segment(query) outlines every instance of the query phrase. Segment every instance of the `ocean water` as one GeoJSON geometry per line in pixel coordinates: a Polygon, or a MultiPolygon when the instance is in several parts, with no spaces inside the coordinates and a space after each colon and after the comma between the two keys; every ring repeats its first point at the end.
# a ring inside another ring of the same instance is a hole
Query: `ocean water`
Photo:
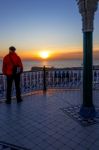
{"type": "MultiPolygon", "coordinates": [[[[82,60],[77,60],[71,59],[73,60],[61,60],[55,61],[57,60],[50,61],[46,60],[38,61],[25,60],[21,61],[23,62],[24,71],[28,71],[32,69],[30,68],[34,66],[41,67],[45,66],[50,67],[64,68],[69,67],[81,67],[83,63],[82,60]]],[[[99,60],[94,60],[93,64],[95,65],[99,65],[99,60]]],[[[0,73],[2,73],[2,60],[0,60],[0,73]]]]}

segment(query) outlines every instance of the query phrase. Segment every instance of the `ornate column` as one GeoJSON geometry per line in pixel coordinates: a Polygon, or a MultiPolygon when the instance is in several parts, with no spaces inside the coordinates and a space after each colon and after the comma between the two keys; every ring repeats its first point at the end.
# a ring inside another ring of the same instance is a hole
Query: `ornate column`
{"type": "Polygon", "coordinates": [[[93,95],[92,86],[93,78],[92,74],[93,64],[93,53],[92,55],[93,47],[93,28],[94,16],[96,9],[97,11],[98,2],[99,0],[76,0],[79,8],[79,11],[82,17],[82,23],[83,39],[83,103],[81,107],[80,112],[81,116],[85,118],[91,118],[95,117],[95,108],[93,102],[93,95]]]}

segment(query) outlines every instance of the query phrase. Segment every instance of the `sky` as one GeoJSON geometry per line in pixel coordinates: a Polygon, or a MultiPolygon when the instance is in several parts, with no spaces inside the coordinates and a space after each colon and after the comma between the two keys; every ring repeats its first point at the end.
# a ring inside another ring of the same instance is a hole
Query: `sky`
{"type": "MultiPolygon", "coordinates": [[[[28,58],[39,59],[39,53],[43,51],[48,51],[50,54],[50,58],[54,59],[56,58],[61,59],[67,57],[67,58],[71,57],[71,53],[73,58],[74,56],[74,52],[75,54],[82,53],[82,41],[83,43],[82,34],[82,24],[81,17],[79,13],[77,5],[76,0],[0,0],[0,57],[4,57],[8,52],[8,48],[12,45],[16,47],[17,51],[18,54],[23,58],[28,58]]],[[[94,27],[94,51],[99,51],[99,8],[98,10],[95,14],[94,27]]]]}

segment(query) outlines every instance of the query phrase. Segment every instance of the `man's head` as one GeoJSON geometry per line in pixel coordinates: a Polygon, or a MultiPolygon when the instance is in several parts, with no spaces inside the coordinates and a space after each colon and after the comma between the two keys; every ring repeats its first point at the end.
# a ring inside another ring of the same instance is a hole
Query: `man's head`
{"type": "Polygon", "coordinates": [[[9,52],[15,52],[16,50],[17,49],[13,46],[12,46],[10,47],[9,48],[9,52]]]}

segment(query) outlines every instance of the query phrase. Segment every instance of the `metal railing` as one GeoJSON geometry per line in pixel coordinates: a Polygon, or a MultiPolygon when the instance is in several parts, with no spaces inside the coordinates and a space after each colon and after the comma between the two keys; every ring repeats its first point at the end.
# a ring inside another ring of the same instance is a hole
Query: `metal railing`
{"type": "MultiPolygon", "coordinates": [[[[41,90],[54,89],[60,88],[63,89],[80,89],[80,88],[82,85],[82,69],[72,68],[67,69],[57,68],[59,69],[53,68],[47,68],[43,67],[45,68],[34,70],[36,71],[27,71],[22,73],[21,78],[21,90],[22,94],[30,93],[34,91],[41,90]]],[[[4,99],[6,94],[6,77],[4,75],[0,74],[0,99],[4,99]]],[[[93,88],[95,89],[99,89],[99,70],[93,70],[93,88]]],[[[12,94],[13,97],[15,94],[15,88],[13,83],[12,94]]]]}

